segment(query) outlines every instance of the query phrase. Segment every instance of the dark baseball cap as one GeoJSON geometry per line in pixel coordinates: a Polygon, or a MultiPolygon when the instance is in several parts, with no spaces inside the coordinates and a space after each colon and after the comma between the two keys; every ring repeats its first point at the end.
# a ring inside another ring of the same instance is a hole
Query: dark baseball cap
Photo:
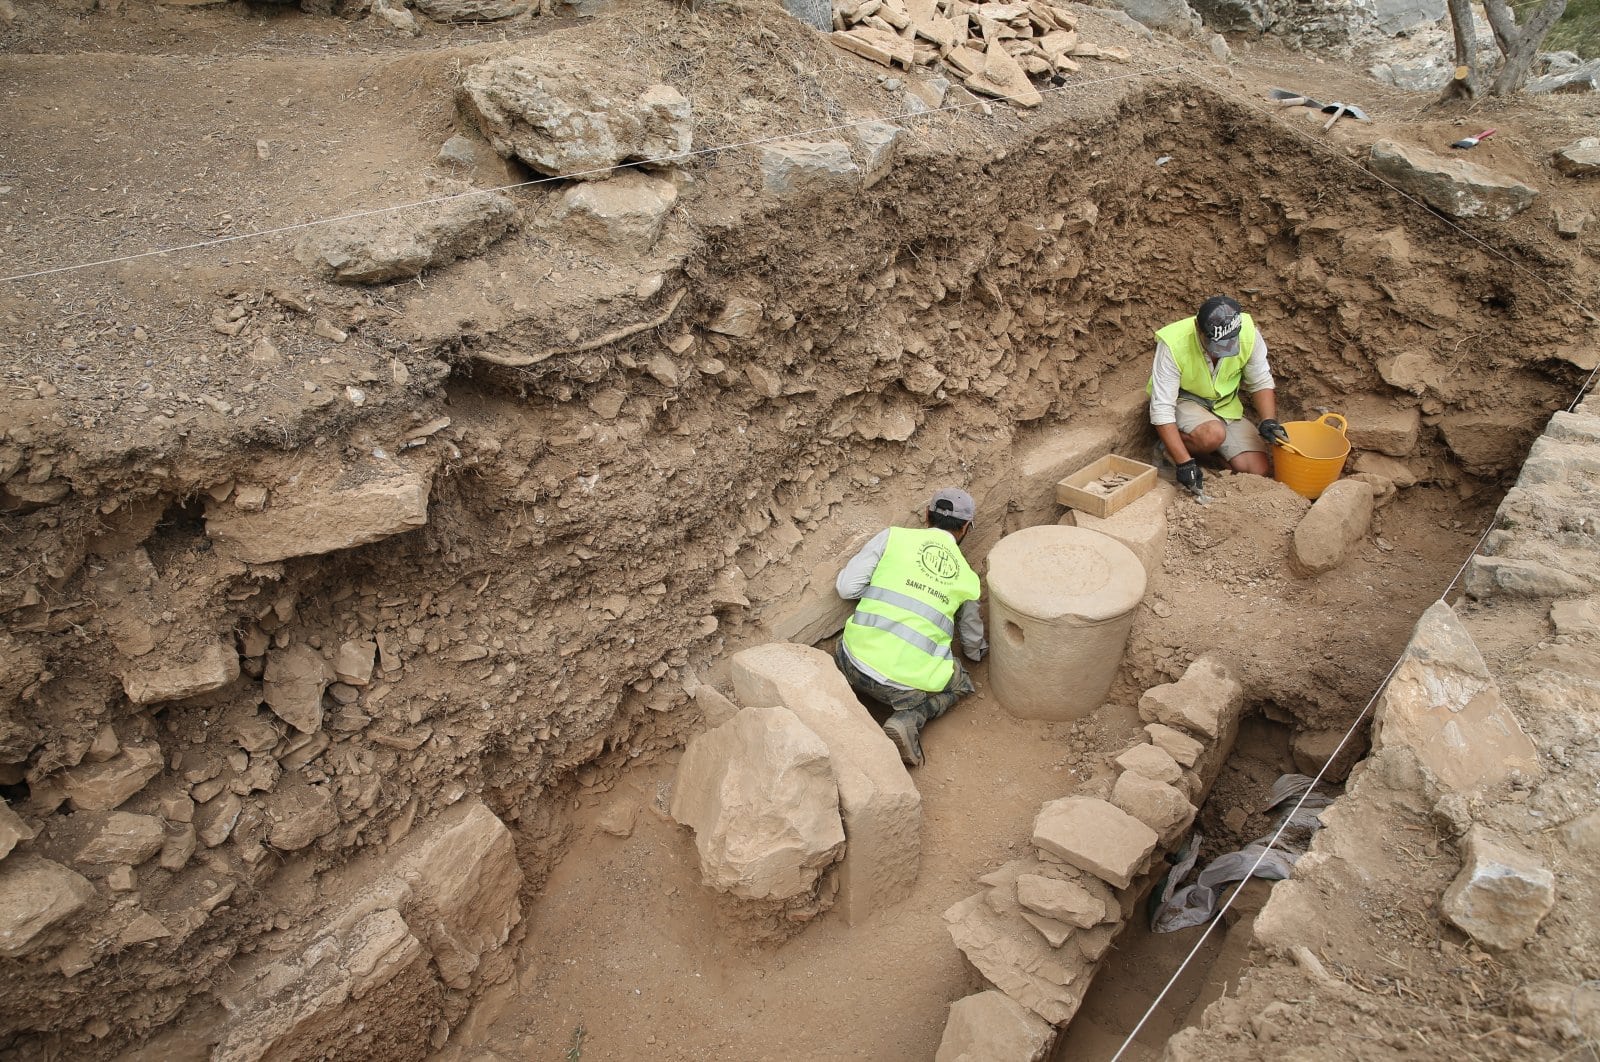
{"type": "Polygon", "coordinates": [[[1242,309],[1239,303],[1227,296],[1213,296],[1205,301],[1196,315],[1196,328],[1205,350],[1214,358],[1232,357],[1239,353],[1242,324],[1242,309]]]}
{"type": "Polygon", "coordinates": [[[939,490],[928,503],[928,511],[947,515],[964,522],[971,522],[975,516],[975,503],[970,494],[958,488],[948,487],[939,490]]]}

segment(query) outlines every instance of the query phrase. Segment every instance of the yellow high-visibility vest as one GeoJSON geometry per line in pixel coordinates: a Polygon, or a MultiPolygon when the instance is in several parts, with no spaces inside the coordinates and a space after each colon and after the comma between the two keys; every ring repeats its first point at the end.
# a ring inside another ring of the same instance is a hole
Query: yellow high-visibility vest
{"type": "Polygon", "coordinates": [[[912,529],[891,527],[884,552],[856,609],[844,628],[843,642],[852,660],[897,684],[933,693],[946,688],[953,677],[955,664],[951,646],[955,628],[954,617],[962,604],[980,597],[980,579],[966,561],[953,535],[937,528],[912,529]]]}

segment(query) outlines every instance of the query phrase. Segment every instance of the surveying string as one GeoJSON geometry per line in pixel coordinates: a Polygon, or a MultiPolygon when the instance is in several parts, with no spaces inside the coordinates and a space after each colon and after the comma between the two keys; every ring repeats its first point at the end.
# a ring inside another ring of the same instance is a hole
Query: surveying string
{"type": "MultiPolygon", "coordinates": [[[[389,214],[474,197],[534,187],[553,182],[593,177],[639,166],[669,164],[700,157],[880,123],[904,123],[931,115],[989,107],[989,101],[976,99],[972,102],[904,112],[884,117],[863,118],[732,143],[593,168],[482,189],[475,189],[390,206],[370,208],[293,224],[84,262],[0,276],[0,283],[15,282],[244,241],[272,237],[367,217],[389,214]]],[[[1141,78],[1182,69],[1176,65],[1032,90],[1040,96],[1141,78]]],[[[996,102],[1014,102],[1020,95],[991,97],[996,102]]]]}

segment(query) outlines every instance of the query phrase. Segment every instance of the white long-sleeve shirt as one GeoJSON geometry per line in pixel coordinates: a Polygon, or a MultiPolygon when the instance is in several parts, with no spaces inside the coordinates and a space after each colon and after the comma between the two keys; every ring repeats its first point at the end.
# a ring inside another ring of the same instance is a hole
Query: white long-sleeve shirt
{"type": "MultiPolygon", "coordinates": [[[[836,591],[845,600],[858,600],[870,584],[873,572],[883,556],[889,537],[889,528],[876,535],[853,557],[849,560],[836,578],[836,591]]],[[[974,662],[982,660],[989,648],[978,601],[965,601],[957,610],[956,619],[957,630],[964,655],[974,662]]],[[[889,680],[872,672],[873,677],[895,688],[909,688],[889,680]]]]}
{"type": "MultiPolygon", "coordinates": [[[[1163,341],[1158,339],[1152,369],[1153,388],[1149,401],[1150,424],[1157,425],[1176,423],[1175,407],[1179,398],[1181,374],[1174,355],[1163,341]]],[[[1275,384],[1268,364],[1266,343],[1258,328],[1253,346],[1242,372],[1241,388],[1246,394],[1274,388],[1275,384]]],[[[1219,362],[1209,361],[1214,379],[1219,362]]]]}

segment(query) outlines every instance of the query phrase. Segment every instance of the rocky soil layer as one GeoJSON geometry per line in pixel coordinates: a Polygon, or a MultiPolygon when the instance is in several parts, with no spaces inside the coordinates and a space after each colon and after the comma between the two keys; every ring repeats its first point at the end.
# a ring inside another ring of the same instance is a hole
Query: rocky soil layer
{"type": "MultiPolygon", "coordinates": [[[[5,261],[51,267],[415,200],[427,206],[290,234],[7,283],[1,291],[0,786],[7,803],[0,922],[11,1052],[113,1056],[169,1022],[220,1037],[225,1010],[272,1014],[253,1043],[335,1043],[326,1012],[267,1006],[292,970],[249,980],[271,954],[336,955],[343,976],[294,998],[382,995],[396,1042],[416,1051],[460,1017],[518,920],[513,903],[462,946],[417,881],[360,912],[349,907],[365,862],[395,859],[474,799],[513,833],[530,890],[562,836],[565,797],[678,740],[697,717],[688,695],[729,648],[774,638],[816,641],[837,618],[831,570],[853,541],[911,510],[933,480],[960,480],[980,498],[979,555],[1002,531],[1047,518],[1056,466],[1134,435],[1150,332],[1213,286],[1241,292],[1271,339],[1284,398],[1303,411],[1374,401],[1416,429],[1393,457],[1416,480],[1474,495],[1516,466],[1538,420],[1572,390],[1595,327],[1559,292],[1592,281],[1593,234],[1550,231],[1571,181],[1542,161],[1570,138],[1559,107],[1528,122],[1530,151],[1503,160],[1548,194],[1501,226],[1452,231],[1348,162],[1382,134],[1437,144],[1446,124],[1340,126],[1330,153],[1256,103],[1260,87],[1107,24],[1099,31],[1132,62],[1093,59],[1027,117],[918,71],[893,77],[766,7],[695,16],[640,6],[568,30],[426,52],[364,21],[350,53],[309,47],[229,11],[196,12],[204,31],[251,46],[251,56],[173,57],[144,35],[177,15],[128,11],[127,52],[8,54],[5,261]],[[960,108],[899,120],[913,99],[960,108]]],[[[1312,659],[1271,694],[1286,716],[1334,727],[1381,665],[1312,659]]],[[[1265,656],[1239,674],[1252,693],[1285,668],[1265,656]]],[[[1245,570],[1217,526],[1219,549],[1202,563],[1245,570]]]]}

